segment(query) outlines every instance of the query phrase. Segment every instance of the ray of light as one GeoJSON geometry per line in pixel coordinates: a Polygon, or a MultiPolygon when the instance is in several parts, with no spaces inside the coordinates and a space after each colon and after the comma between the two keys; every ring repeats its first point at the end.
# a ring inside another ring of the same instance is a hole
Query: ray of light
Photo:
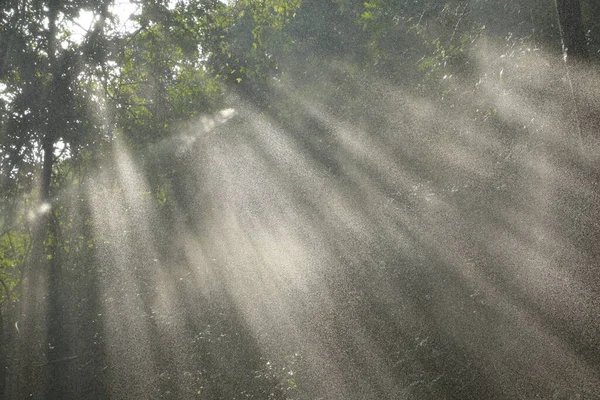
{"type": "MultiPolygon", "coordinates": [[[[538,89],[556,78],[552,68],[544,68],[544,57],[520,59],[519,68],[542,75],[537,81],[477,84],[480,96],[452,110],[383,81],[372,86],[374,100],[364,93],[369,112],[359,116],[335,112],[309,94],[300,94],[295,82],[282,82],[278,95],[297,104],[297,126],[270,116],[241,101],[232,108],[191,123],[188,130],[154,146],[145,154],[168,159],[173,170],[168,212],[158,207],[143,158],[115,139],[114,153],[87,186],[100,271],[97,282],[111,396],[150,398],[174,390],[181,397],[200,394],[217,399],[227,385],[238,388],[269,375],[268,385],[289,385],[294,375],[312,395],[328,398],[403,398],[468,388],[484,397],[530,395],[553,396],[566,386],[573,397],[600,387],[594,365],[576,345],[594,345],[594,312],[598,307],[593,284],[575,264],[587,262],[585,252],[560,219],[577,207],[561,203],[565,195],[588,199],[593,191],[588,178],[572,165],[584,157],[576,135],[564,137],[566,125],[558,88],[541,95],[538,89]],[[500,132],[501,122],[513,124],[515,132],[500,132]],[[479,120],[478,108],[490,107],[479,120]],[[499,118],[497,127],[489,123],[488,118],[499,118]]],[[[481,62],[481,70],[490,75],[497,64],[481,62]]],[[[332,80],[337,71],[323,69],[322,80],[332,80]]]]}

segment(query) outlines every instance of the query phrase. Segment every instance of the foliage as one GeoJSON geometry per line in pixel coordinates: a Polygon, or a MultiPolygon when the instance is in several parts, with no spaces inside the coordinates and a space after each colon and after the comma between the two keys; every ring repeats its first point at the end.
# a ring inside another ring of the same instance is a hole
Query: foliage
{"type": "Polygon", "coordinates": [[[206,72],[202,64],[202,50],[199,44],[199,38],[216,6],[206,2],[192,2],[185,4],[180,2],[171,10],[160,4],[152,4],[145,8],[138,18],[139,29],[121,39],[122,49],[115,62],[107,92],[114,105],[119,111],[116,117],[116,123],[127,137],[139,143],[160,139],[170,131],[171,124],[194,117],[203,112],[210,112],[214,106],[213,102],[218,98],[219,88],[218,83],[206,72]]]}
{"type": "Polygon", "coordinates": [[[0,283],[2,286],[2,293],[0,296],[0,305],[7,301],[15,299],[17,294],[16,291],[22,279],[23,267],[29,253],[31,242],[31,236],[26,233],[21,233],[11,230],[0,236],[0,283]]]}

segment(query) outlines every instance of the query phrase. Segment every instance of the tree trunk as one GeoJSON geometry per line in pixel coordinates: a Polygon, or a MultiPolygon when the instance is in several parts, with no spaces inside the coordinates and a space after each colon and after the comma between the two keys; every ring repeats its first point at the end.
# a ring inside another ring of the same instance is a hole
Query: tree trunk
{"type": "Polygon", "coordinates": [[[588,60],[589,56],[587,51],[585,33],[581,13],[580,0],[556,0],[556,4],[558,15],[563,49],[568,63],[588,60]]]}
{"type": "Polygon", "coordinates": [[[45,97],[46,126],[42,134],[40,146],[43,151],[43,159],[40,183],[39,202],[35,210],[36,216],[32,236],[32,251],[27,265],[25,291],[21,307],[22,320],[20,324],[22,328],[19,337],[19,360],[20,364],[17,368],[17,398],[41,398],[46,397],[48,387],[48,372],[44,366],[48,360],[47,323],[48,277],[51,258],[47,254],[47,241],[50,230],[52,169],[54,164],[54,146],[57,136],[57,129],[59,125],[57,109],[60,105],[52,98],[59,73],[56,54],[57,21],[60,4],[58,0],[52,0],[48,2],[47,70],[52,76],[50,86],[46,88],[45,97]]]}
{"type": "MultiPolygon", "coordinates": [[[[575,187],[579,187],[583,190],[570,192],[566,190],[558,190],[555,211],[558,217],[556,230],[573,244],[580,258],[577,263],[577,272],[586,278],[582,283],[590,292],[600,297],[600,274],[597,269],[600,258],[600,227],[598,223],[600,215],[600,78],[593,65],[586,47],[586,39],[579,0],[556,0],[559,23],[571,99],[572,119],[572,123],[576,136],[570,132],[565,132],[565,143],[574,143],[569,139],[577,139],[576,145],[571,145],[567,152],[562,149],[554,149],[554,159],[563,160],[562,168],[568,169],[575,187]]],[[[572,327],[566,329],[571,338],[573,348],[580,357],[596,368],[600,367],[599,359],[600,339],[586,335],[572,327]]]]}
{"type": "Polygon", "coordinates": [[[599,140],[600,120],[600,103],[598,99],[597,87],[598,75],[590,65],[590,59],[586,44],[586,39],[579,0],[556,0],[556,5],[559,23],[564,56],[568,73],[568,79],[574,107],[573,116],[580,142],[582,155],[589,163],[594,164],[600,161],[600,144],[599,140]]]}

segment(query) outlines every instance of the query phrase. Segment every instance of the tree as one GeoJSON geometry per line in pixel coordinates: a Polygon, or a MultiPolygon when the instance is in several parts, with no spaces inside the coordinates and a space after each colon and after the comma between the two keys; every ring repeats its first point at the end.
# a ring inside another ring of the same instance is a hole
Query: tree
{"type": "MultiPolygon", "coordinates": [[[[5,212],[2,222],[2,239],[21,237],[23,231],[31,237],[31,246],[22,257],[13,256],[2,265],[4,271],[9,264],[22,272],[12,279],[24,280],[24,284],[19,286],[19,293],[13,289],[13,298],[20,300],[20,332],[17,349],[20,362],[12,368],[22,384],[19,397],[27,396],[28,388],[34,388],[37,380],[43,387],[43,378],[34,366],[44,362],[49,356],[43,345],[47,338],[57,335],[55,328],[44,323],[54,317],[48,315],[55,291],[48,290],[48,283],[56,274],[56,257],[59,201],[57,187],[60,183],[62,166],[68,158],[73,165],[90,142],[86,132],[95,124],[87,106],[89,93],[82,89],[82,57],[93,43],[92,33],[102,33],[95,29],[80,46],[71,41],[68,27],[83,8],[96,10],[101,16],[97,27],[101,28],[107,13],[108,2],[90,1],[67,2],[58,0],[45,1],[4,2],[0,16],[4,20],[1,48],[0,80],[3,93],[1,136],[0,146],[3,156],[0,161],[3,177],[0,184],[3,190],[1,207],[5,212]],[[30,217],[19,208],[24,204],[29,208],[30,217]],[[58,144],[62,149],[61,154],[55,153],[58,144]]],[[[2,256],[9,254],[4,250],[2,256]]],[[[12,288],[13,282],[6,286],[12,288]]]]}
{"type": "Polygon", "coordinates": [[[589,59],[589,55],[587,50],[585,32],[581,12],[580,0],[556,0],[556,5],[558,16],[563,46],[567,63],[572,63],[585,61],[589,59]]]}
{"type": "Polygon", "coordinates": [[[559,22],[564,55],[573,102],[573,112],[576,129],[582,145],[584,157],[593,163],[599,161],[600,137],[598,133],[600,129],[600,103],[595,92],[598,76],[596,70],[591,66],[581,8],[580,0],[556,0],[556,5],[559,22]]]}

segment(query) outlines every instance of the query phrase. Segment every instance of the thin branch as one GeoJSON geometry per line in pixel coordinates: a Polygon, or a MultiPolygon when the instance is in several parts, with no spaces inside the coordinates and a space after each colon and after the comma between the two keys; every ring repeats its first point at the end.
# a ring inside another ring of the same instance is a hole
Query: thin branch
{"type": "Polygon", "coordinates": [[[11,300],[11,294],[9,289],[7,285],[4,281],[5,280],[0,279],[0,283],[3,287],[7,298],[10,303],[11,300]]]}
{"type": "Polygon", "coordinates": [[[35,364],[36,367],[41,367],[49,365],[72,360],[78,358],[78,355],[75,355],[71,356],[65,357],[39,364],[35,364]]]}

